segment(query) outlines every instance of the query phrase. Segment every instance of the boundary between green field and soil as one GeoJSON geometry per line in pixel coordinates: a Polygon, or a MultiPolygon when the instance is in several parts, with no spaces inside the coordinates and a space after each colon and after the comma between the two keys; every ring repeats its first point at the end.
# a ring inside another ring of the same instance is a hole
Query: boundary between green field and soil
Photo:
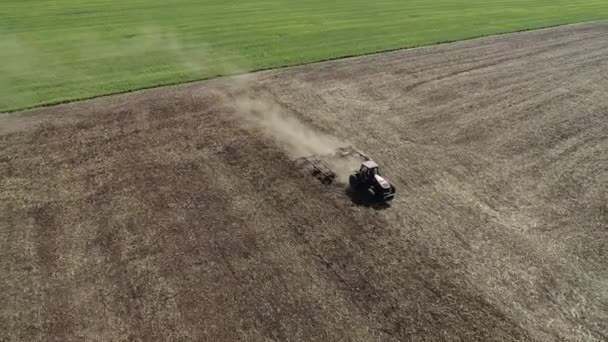
{"type": "Polygon", "coordinates": [[[248,71],[218,74],[195,79],[153,84],[146,86],[131,88],[113,92],[101,93],[97,95],[70,98],[29,106],[20,107],[0,112],[0,115],[22,112],[35,109],[42,108],[112,96],[159,88],[182,85],[222,78],[257,73],[265,71],[276,70],[328,62],[346,59],[357,58],[374,55],[414,49],[426,48],[439,45],[476,40],[521,33],[551,29],[561,27],[583,25],[608,22],[607,18],[600,20],[595,20],[583,21],[572,23],[561,23],[549,25],[495,33],[478,35],[459,39],[439,41],[426,44],[407,46],[374,51],[366,53],[356,54],[349,54],[299,63],[278,65],[264,68],[253,69],[248,71]]]}

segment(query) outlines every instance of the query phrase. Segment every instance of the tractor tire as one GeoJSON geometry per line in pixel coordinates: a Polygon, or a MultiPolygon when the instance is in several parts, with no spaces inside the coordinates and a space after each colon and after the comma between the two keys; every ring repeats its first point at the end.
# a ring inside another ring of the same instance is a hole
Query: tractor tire
{"type": "Polygon", "coordinates": [[[354,175],[350,175],[349,178],[349,184],[352,189],[355,190],[359,187],[359,178],[354,175]]]}

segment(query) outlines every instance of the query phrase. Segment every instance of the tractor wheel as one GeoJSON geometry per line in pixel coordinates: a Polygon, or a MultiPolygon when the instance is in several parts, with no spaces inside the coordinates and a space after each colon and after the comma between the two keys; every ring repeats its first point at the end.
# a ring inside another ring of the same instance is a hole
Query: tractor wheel
{"type": "Polygon", "coordinates": [[[350,187],[354,190],[358,188],[359,184],[359,179],[354,175],[350,175],[349,178],[349,183],[350,187]]]}

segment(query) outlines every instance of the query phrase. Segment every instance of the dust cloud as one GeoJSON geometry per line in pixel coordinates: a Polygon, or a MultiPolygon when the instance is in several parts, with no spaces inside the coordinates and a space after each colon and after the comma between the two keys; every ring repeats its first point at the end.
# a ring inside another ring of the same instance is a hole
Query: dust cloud
{"type": "Polygon", "coordinates": [[[361,160],[352,156],[348,156],[346,157],[334,158],[330,158],[325,160],[332,170],[336,174],[338,182],[347,183],[349,177],[355,170],[359,168],[361,164],[361,160]]]}
{"type": "Polygon", "coordinates": [[[334,153],[336,149],[343,145],[339,140],[331,136],[321,133],[299,121],[296,117],[288,115],[279,105],[264,100],[245,97],[240,97],[235,99],[235,103],[238,115],[244,125],[247,127],[261,130],[263,134],[273,139],[289,153],[290,157],[297,158],[312,155],[322,155],[334,153]]]}
{"type": "Polygon", "coordinates": [[[345,182],[354,169],[359,166],[360,160],[350,156],[340,156],[336,154],[338,148],[350,146],[350,144],[305,123],[287,109],[272,100],[255,95],[252,90],[256,74],[245,74],[230,78],[230,92],[226,99],[236,110],[236,118],[244,128],[258,130],[265,136],[271,139],[286,152],[291,159],[314,156],[324,161],[336,174],[339,181],[345,182]]]}

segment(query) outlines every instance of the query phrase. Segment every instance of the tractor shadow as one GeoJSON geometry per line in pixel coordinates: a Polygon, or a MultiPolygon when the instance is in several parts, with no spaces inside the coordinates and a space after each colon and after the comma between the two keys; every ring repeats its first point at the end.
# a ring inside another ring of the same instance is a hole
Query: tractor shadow
{"type": "Polygon", "coordinates": [[[383,203],[376,200],[366,192],[353,190],[350,186],[347,186],[344,191],[354,205],[369,208],[376,210],[384,210],[389,208],[392,206],[388,203],[383,203]]]}

